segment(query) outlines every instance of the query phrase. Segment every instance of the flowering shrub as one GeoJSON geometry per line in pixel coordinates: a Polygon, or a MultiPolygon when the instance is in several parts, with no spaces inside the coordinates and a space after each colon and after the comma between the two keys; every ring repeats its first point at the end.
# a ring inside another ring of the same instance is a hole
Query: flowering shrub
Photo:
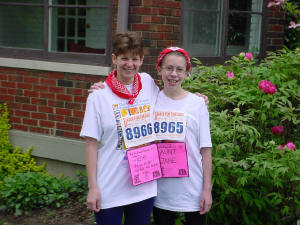
{"type": "Polygon", "coordinates": [[[300,49],[292,50],[284,49],[278,52],[272,53],[258,65],[255,60],[247,58],[245,53],[233,57],[224,65],[219,65],[212,67],[203,66],[200,61],[196,60],[197,68],[193,74],[184,82],[184,87],[192,92],[199,92],[209,96],[210,106],[209,104],[211,132],[213,144],[213,192],[214,202],[209,215],[208,224],[212,225],[223,224],[246,224],[282,225],[295,224],[299,219],[300,197],[300,140],[299,119],[300,91],[299,87],[300,81],[300,49]],[[234,79],[227,79],[228,70],[234,74],[234,79]],[[281,150],[277,147],[283,145],[281,150]]]}

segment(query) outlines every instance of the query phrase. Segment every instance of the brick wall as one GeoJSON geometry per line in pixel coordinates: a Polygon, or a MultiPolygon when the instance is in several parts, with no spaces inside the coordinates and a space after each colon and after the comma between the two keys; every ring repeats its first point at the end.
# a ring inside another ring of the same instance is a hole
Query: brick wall
{"type": "Polygon", "coordinates": [[[269,7],[268,17],[267,36],[267,45],[266,50],[269,51],[275,51],[282,48],[284,43],[284,22],[285,16],[284,12],[279,8],[281,7],[271,7],[270,9],[269,7]]]}
{"type": "Polygon", "coordinates": [[[147,72],[154,76],[156,76],[155,64],[157,59],[157,57],[162,49],[169,46],[176,46],[180,45],[179,41],[180,37],[180,25],[181,5],[181,1],[175,0],[168,1],[160,0],[131,0],[129,10],[129,30],[139,32],[144,41],[145,51],[145,59],[141,70],[147,72]]]}
{"type": "Polygon", "coordinates": [[[17,69],[0,67],[0,92],[1,96],[0,103],[7,102],[10,113],[10,120],[13,129],[31,132],[35,132],[48,135],[70,138],[79,138],[79,134],[84,114],[87,91],[91,84],[100,80],[99,76],[92,76],[76,74],[51,72],[17,69]]]}

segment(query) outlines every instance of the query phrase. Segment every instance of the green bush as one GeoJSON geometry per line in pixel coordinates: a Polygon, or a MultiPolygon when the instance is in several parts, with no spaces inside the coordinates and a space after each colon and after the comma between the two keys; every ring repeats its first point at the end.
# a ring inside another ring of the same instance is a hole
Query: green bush
{"type": "Polygon", "coordinates": [[[15,150],[9,141],[9,131],[10,127],[9,120],[9,113],[6,105],[0,105],[0,134],[1,132],[0,139],[0,187],[1,183],[5,177],[9,177],[13,176],[18,173],[30,171],[41,172],[45,172],[46,164],[41,165],[37,165],[36,161],[31,155],[33,147],[28,148],[23,154],[21,147],[16,147],[15,150]]]}
{"type": "Polygon", "coordinates": [[[210,101],[209,106],[213,147],[213,192],[214,202],[208,218],[208,224],[243,224],[247,225],[270,224],[284,225],[296,223],[300,213],[300,134],[299,130],[300,92],[299,86],[300,82],[300,49],[292,50],[284,49],[275,53],[271,53],[264,61],[259,64],[254,60],[246,58],[244,53],[234,57],[224,64],[211,67],[203,66],[200,61],[195,60],[197,67],[190,78],[184,83],[184,88],[193,92],[197,91],[208,96],[210,101]],[[277,87],[270,92],[265,94],[258,86],[262,80],[268,80],[277,87]],[[285,130],[276,134],[270,130],[275,126],[282,126],[285,130]]]}
{"type": "Polygon", "coordinates": [[[67,199],[81,195],[86,190],[87,184],[83,178],[87,176],[82,175],[78,178],[74,180],[70,177],[62,178],[57,178],[53,176],[42,173],[32,172],[28,172],[24,173],[19,173],[13,177],[7,177],[4,179],[3,184],[0,188],[0,210],[13,213],[17,216],[23,214],[30,215],[31,211],[36,208],[41,208],[46,206],[61,207],[67,199]]]}

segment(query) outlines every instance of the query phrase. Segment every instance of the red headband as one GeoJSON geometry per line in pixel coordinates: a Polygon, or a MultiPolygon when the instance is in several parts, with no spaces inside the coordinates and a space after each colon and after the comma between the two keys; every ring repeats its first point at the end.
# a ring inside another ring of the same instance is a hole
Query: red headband
{"type": "Polygon", "coordinates": [[[191,67],[191,63],[189,55],[184,49],[177,47],[171,47],[164,49],[160,54],[158,58],[157,65],[157,67],[160,67],[161,63],[163,59],[168,53],[176,51],[177,52],[179,52],[183,54],[187,62],[187,70],[189,71],[191,67]]]}

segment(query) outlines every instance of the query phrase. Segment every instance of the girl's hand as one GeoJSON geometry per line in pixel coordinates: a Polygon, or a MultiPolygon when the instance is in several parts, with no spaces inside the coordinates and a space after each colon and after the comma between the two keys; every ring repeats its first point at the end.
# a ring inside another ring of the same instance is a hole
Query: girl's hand
{"type": "Polygon", "coordinates": [[[89,189],[87,197],[87,208],[96,212],[99,212],[100,210],[100,193],[98,189],[99,188],[92,188],[94,189],[89,189]]]}
{"type": "Polygon", "coordinates": [[[202,195],[201,193],[200,206],[200,214],[202,215],[210,211],[212,204],[212,198],[211,191],[209,190],[203,190],[202,195]]]}
{"type": "Polygon", "coordinates": [[[96,83],[95,83],[91,85],[90,90],[89,88],[88,93],[92,93],[94,89],[95,90],[100,89],[104,89],[105,87],[104,83],[101,81],[96,83]]]}

